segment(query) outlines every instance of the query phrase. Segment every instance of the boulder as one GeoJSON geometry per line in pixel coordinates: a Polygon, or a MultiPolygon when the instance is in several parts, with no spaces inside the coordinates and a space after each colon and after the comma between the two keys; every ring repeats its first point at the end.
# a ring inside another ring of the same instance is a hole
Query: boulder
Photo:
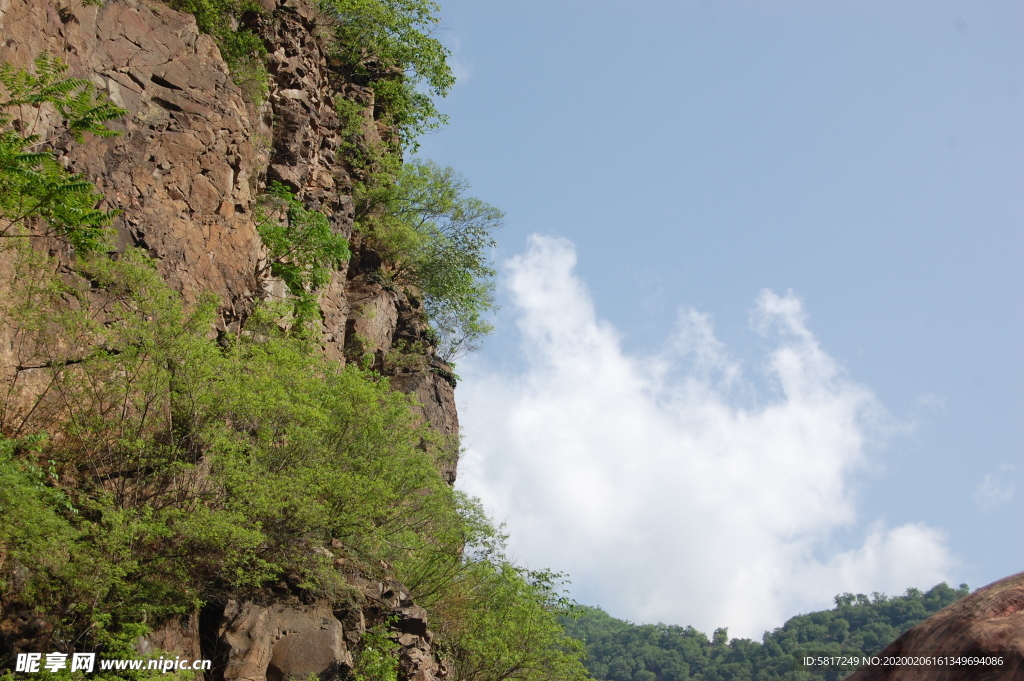
{"type": "Polygon", "coordinates": [[[923,657],[936,656],[957,659],[960,663],[926,666],[864,666],[849,677],[845,681],[1009,681],[1024,678],[1024,571],[984,587],[942,610],[903,634],[879,654],[879,658],[923,657]],[[979,658],[1000,658],[1002,663],[992,666],[971,664],[979,658]]]}

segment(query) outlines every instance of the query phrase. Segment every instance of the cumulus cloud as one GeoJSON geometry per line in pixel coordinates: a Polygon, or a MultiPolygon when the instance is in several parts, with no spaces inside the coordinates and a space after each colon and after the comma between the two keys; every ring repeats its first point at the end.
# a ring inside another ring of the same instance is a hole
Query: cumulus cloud
{"type": "Polygon", "coordinates": [[[634,621],[691,624],[707,632],[728,625],[732,636],[758,636],[797,612],[828,605],[837,592],[902,591],[910,586],[930,586],[946,578],[952,562],[941,533],[918,523],[889,528],[876,521],[853,549],[838,544],[837,529],[852,527],[858,518],[850,476],[865,463],[867,447],[884,413],[871,391],[853,381],[816,341],[799,298],[763,291],[757,300],[750,322],[773,346],[761,368],[774,387],[758,392],[715,333],[710,317],[692,310],[681,310],[675,332],[656,356],[633,356],[623,350],[615,327],[597,316],[589,291],[573,271],[577,259],[571,242],[533,235],[526,253],[507,263],[508,282],[522,339],[523,367],[508,371],[466,361],[461,364],[460,409],[468,449],[460,466],[460,484],[508,524],[513,552],[527,563],[569,572],[577,599],[634,621]]]}
{"type": "Polygon", "coordinates": [[[1014,466],[1007,464],[1003,464],[998,473],[987,474],[975,489],[973,497],[976,504],[982,511],[990,511],[998,507],[1012,502],[1016,487],[1010,477],[1015,470],[1014,466]]]}

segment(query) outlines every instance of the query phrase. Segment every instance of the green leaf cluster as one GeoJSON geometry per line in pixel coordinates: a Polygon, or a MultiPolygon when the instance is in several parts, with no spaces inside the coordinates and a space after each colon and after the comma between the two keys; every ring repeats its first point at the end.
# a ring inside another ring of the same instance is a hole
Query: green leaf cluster
{"type": "Polygon", "coordinates": [[[515,564],[505,555],[504,544],[506,537],[490,521],[476,500],[458,496],[460,524],[433,535],[438,540],[431,551],[413,551],[395,564],[397,575],[409,588],[417,602],[427,607],[436,636],[434,645],[449,662],[451,681],[580,681],[589,678],[583,665],[583,646],[568,636],[559,618],[574,616],[574,606],[563,592],[564,576],[550,571],[530,570],[515,564]]]}
{"type": "Polygon", "coordinates": [[[437,15],[440,6],[430,0],[319,0],[319,6],[333,35],[332,45],[336,64],[352,78],[373,87],[378,115],[388,127],[397,131],[399,146],[415,151],[417,137],[444,124],[447,118],[437,110],[432,96],[445,96],[454,84],[454,77],[447,61],[450,52],[433,36],[439,22],[437,15]]]}
{"type": "Polygon", "coordinates": [[[441,641],[452,663],[452,676],[459,681],[494,681],[505,679],[527,681],[581,681],[589,677],[583,665],[583,646],[566,635],[558,616],[567,612],[559,603],[560,598],[555,591],[558,576],[550,573],[529,571],[507,562],[476,561],[459,578],[453,595],[440,608],[444,629],[441,641]]]}
{"type": "Polygon", "coordinates": [[[4,94],[0,102],[0,237],[15,238],[29,236],[28,227],[41,224],[44,228],[41,235],[55,236],[66,240],[81,252],[101,249],[106,243],[106,229],[117,212],[99,210],[95,207],[103,197],[89,181],[66,170],[46,147],[52,140],[43,138],[36,130],[47,107],[51,107],[63,118],[64,128],[80,143],[85,132],[105,138],[120,134],[105,127],[104,122],[123,116],[127,113],[96,93],[93,85],[86,80],[66,77],[67,66],[58,59],[44,53],[35,60],[34,73],[15,69],[8,63],[0,64],[0,81],[4,94]]]}
{"type": "Polygon", "coordinates": [[[89,283],[86,289],[42,276],[18,276],[20,290],[2,312],[17,323],[19,352],[25,365],[36,366],[37,383],[7,385],[0,425],[4,437],[0,513],[0,607],[21,604],[47,614],[57,625],[56,636],[95,642],[96,631],[120,631],[129,624],[155,621],[207,601],[248,593],[284,579],[294,590],[344,601],[352,595],[336,559],[356,570],[379,570],[380,561],[394,562],[411,552],[452,551],[452,541],[438,543],[435,528],[457,528],[460,523],[454,494],[438,474],[436,461],[451,446],[414,421],[408,396],[390,390],[385,378],[323,360],[312,343],[280,333],[277,319],[267,310],[253,316],[239,335],[215,339],[208,334],[217,302],[207,296],[188,309],[141,256],[129,250],[116,262],[100,258],[79,264],[89,283]]]}
{"type": "Polygon", "coordinates": [[[306,209],[289,188],[277,182],[272,182],[265,193],[261,195],[257,208],[256,228],[269,254],[267,267],[272,275],[282,279],[295,299],[295,314],[300,326],[319,312],[315,296],[316,291],[330,282],[331,273],[351,258],[348,239],[334,232],[328,219],[322,212],[306,209]]]}
{"type": "Polygon", "coordinates": [[[414,160],[401,165],[394,179],[380,178],[372,184],[358,187],[355,196],[357,206],[356,227],[369,238],[391,268],[388,276],[398,283],[415,287],[422,295],[424,309],[438,337],[438,353],[446,362],[477,348],[480,341],[492,328],[485,318],[494,308],[494,272],[490,256],[496,244],[493,234],[501,226],[504,215],[500,210],[478,199],[466,196],[469,183],[451,168],[428,161],[414,160]]]}
{"type": "Polygon", "coordinates": [[[359,647],[354,657],[354,664],[350,674],[351,681],[398,681],[398,664],[397,653],[399,648],[398,644],[389,637],[385,626],[381,625],[366,631],[360,639],[359,647]]]}
{"type": "Polygon", "coordinates": [[[772,632],[766,632],[761,643],[744,638],[729,640],[726,628],[716,630],[711,640],[702,632],[690,627],[663,625],[636,625],[613,618],[598,608],[582,608],[578,620],[564,620],[568,633],[585,644],[588,657],[586,666],[594,678],[603,681],[836,681],[851,673],[852,668],[803,668],[796,661],[806,655],[875,655],[905,631],[968,593],[966,584],[954,589],[943,583],[925,592],[911,588],[902,596],[842,594],[836,597],[836,608],[794,617],[772,632]]]}
{"type": "MultiPolygon", "coordinates": [[[[438,474],[438,463],[456,445],[418,424],[408,396],[390,390],[387,380],[371,372],[327,361],[305,336],[283,333],[273,308],[259,308],[236,335],[210,336],[217,301],[209,295],[186,307],[141,253],[129,250],[116,259],[80,259],[78,282],[45,275],[53,263],[26,247],[15,267],[15,290],[1,312],[20,329],[13,342],[23,367],[35,367],[35,381],[9,383],[0,404],[0,608],[25,608],[44,615],[54,626],[55,646],[74,640],[76,648],[113,652],[168,616],[284,585],[294,593],[342,602],[356,597],[345,575],[395,575],[430,612],[439,648],[452,661],[452,681],[569,681],[586,678],[581,646],[567,637],[558,618],[573,611],[561,590],[561,575],[517,567],[504,555],[503,538],[476,502],[450,488],[438,474]]],[[[380,681],[397,678],[397,649],[385,627],[369,630],[358,651],[353,678],[380,681]]]]}

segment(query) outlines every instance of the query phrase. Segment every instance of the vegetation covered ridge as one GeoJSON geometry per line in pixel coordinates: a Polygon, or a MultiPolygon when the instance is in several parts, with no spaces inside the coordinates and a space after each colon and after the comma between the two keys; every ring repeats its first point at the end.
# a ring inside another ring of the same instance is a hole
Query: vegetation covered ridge
{"type": "Polygon", "coordinates": [[[637,625],[612,617],[599,608],[581,607],[578,618],[562,620],[569,635],[585,644],[587,653],[586,668],[599,681],[838,681],[851,673],[856,666],[806,667],[799,662],[806,656],[870,656],[878,653],[902,633],[969,593],[967,585],[962,583],[956,590],[942,583],[925,592],[911,588],[900,596],[872,595],[844,593],[836,596],[834,608],[793,617],[774,631],[765,633],[761,642],[745,639],[729,639],[727,628],[716,629],[711,639],[695,628],[660,624],[637,625]]]}

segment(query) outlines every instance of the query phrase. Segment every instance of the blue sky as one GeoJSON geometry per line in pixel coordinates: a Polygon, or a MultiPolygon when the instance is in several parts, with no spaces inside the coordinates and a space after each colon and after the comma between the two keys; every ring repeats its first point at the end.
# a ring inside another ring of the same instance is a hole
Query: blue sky
{"type": "Polygon", "coordinates": [[[484,350],[460,363],[459,398],[467,448],[461,483],[508,523],[516,556],[532,564],[572,572],[575,597],[636,621],[662,620],[754,636],[802,610],[827,606],[837,590],[898,592],[939,578],[979,586],[1024,568],[1021,518],[1024,300],[1024,5],[1009,1],[933,2],[573,2],[443,2],[441,38],[452,48],[459,82],[442,106],[451,126],[424,139],[421,154],[466,174],[477,196],[507,211],[498,252],[503,307],[484,350]],[[668,578],[676,585],[654,600],[645,595],[668,578]],[[811,469],[821,475],[819,486],[798,472],[811,469]]]}

